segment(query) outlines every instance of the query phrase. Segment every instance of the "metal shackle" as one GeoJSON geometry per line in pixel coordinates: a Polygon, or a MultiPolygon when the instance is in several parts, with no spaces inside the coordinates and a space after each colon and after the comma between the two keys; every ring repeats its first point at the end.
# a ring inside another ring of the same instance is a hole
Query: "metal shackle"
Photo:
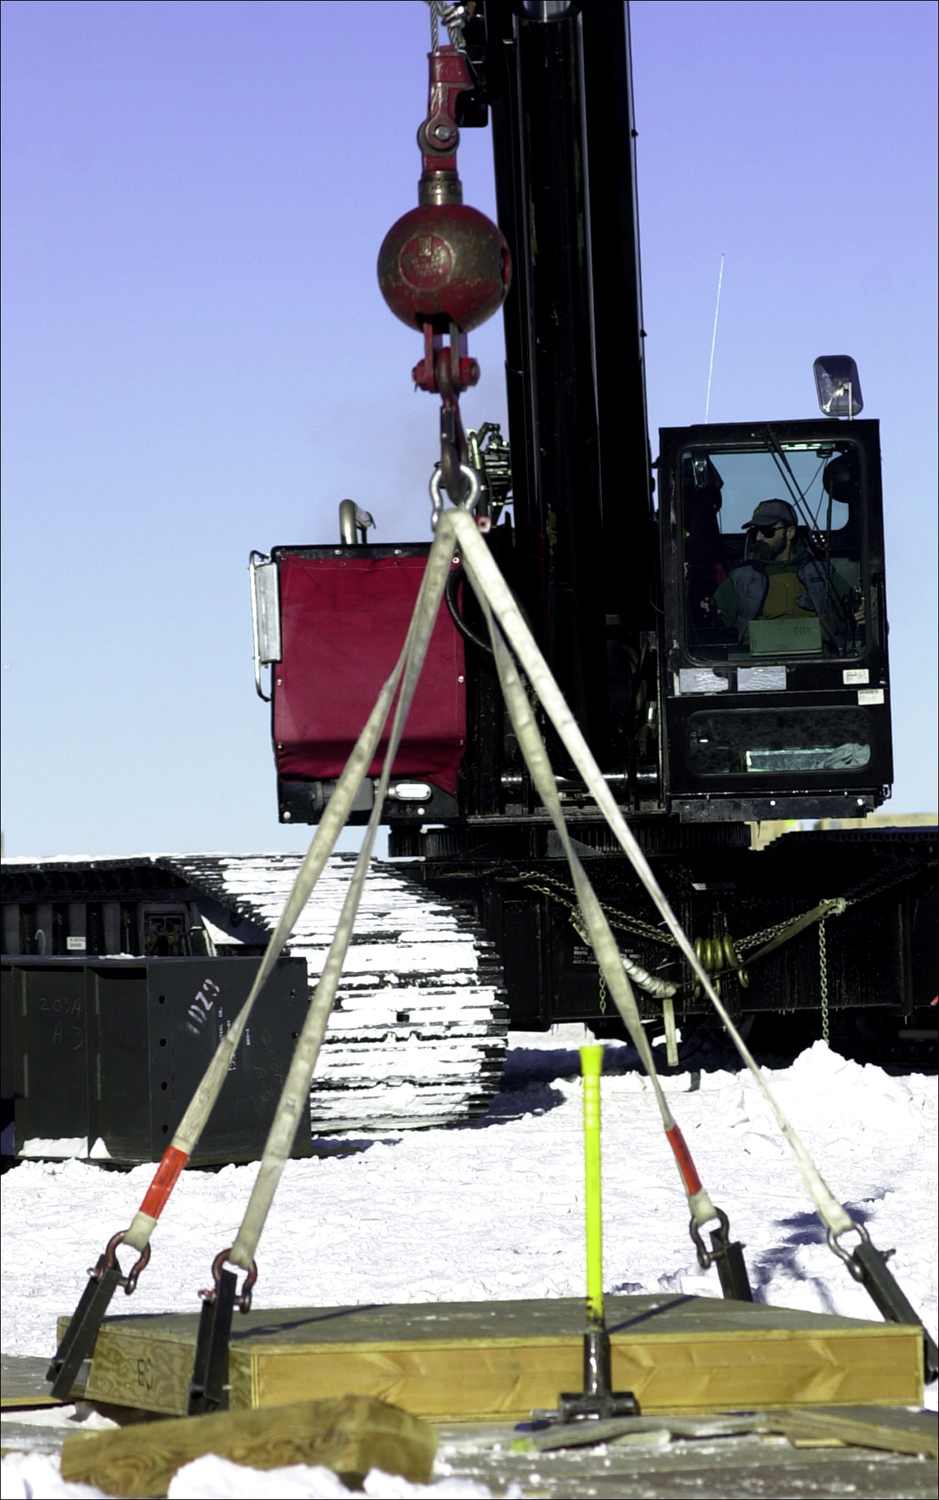
{"type": "MultiPolygon", "coordinates": [[[[465,499],[460,502],[460,507],[473,514],[482,492],[482,488],[478,473],[467,464],[460,464],[460,473],[469,482],[469,492],[465,499]]],[[[434,469],[429,485],[429,489],[432,505],[431,528],[435,533],[439,518],[443,510],[443,501],[441,493],[443,479],[442,470],[439,466],[434,469]]]]}

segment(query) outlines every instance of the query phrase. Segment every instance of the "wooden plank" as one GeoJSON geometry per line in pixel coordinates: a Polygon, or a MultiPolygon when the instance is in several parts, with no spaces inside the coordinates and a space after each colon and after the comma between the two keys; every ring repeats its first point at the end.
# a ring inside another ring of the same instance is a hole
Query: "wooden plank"
{"type": "MultiPolygon", "coordinates": [[[[553,1406],[562,1390],[578,1389],[582,1380],[581,1342],[538,1341],[519,1346],[512,1342],[415,1344],[238,1351],[233,1370],[232,1403],[256,1406],[276,1405],[301,1391],[315,1399],[339,1388],[370,1394],[439,1420],[463,1414],[469,1417],[522,1416],[537,1407],[553,1406]]],[[[915,1354],[908,1341],[841,1333],[838,1341],[800,1338],[789,1331],[761,1333],[753,1337],[702,1334],[695,1339],[665,1335],[643,1342],[613,1343],[612,1362],[614,1388],[634,1390],[644,1412],[720,1410],[749,1404],[779,1406],[802,1401],[809,1403],[864,1402],[875,1390],[883,1403],[908,1401],[918,1388],[915,1354]]]]}
{"type": "Polygon", "coordinates": [[[840,1408],[811,1408],[780,1413],[778,1429],[772,1418],[768,1418],[765,1430],[778,1430],[800,1441],[837,1441],[847,1445],[865,1447],[905,1454],[922,1454],[934,1458],[939,1456],[939,1419],[936,1412],[886,1408],[881,1406],[857,1406],[840,1408]]]}
{"type": "MultiPolygon", "coordinates": [[[[519,1301],[410,1304],[367,1304],[314,1308],[253,1309],[247,1316],[236,1315],[232,1334],[234,1343],[317,1346],[334,1343],[464,1340],[519,1340],[582,1336],[585,1304],[578,1298],[519,1301]]],[[[878,1322],[705,1297],[663,1295],[607,1297],[607,1322],[613,1338],[643,1330],[689,1336],[705,1331],[728,1333],[758,1329],[800,1331],[868,1330],[887,1326],[878,1322]]],[[[105,1323],[158,1328],[161,1340],[190,1342],[198,1311],[150,1316],[132,1315],[109,1318],[105,1323]]]]}
{"type": "Polygon", "coordinates": [[[897,1325],[868,1325],[870,1332],[846,1328],[819,1332],[761,1328],[748,1335],[701,1332],[694,1338],[668,1334],[613,1345],[612,1371],[615,1389],[633,1389],[644,1412],[728,1410],[743,1407],[855,1404],[876,1401],[881,1404],[917,1404],[922,1400],[921,1330],[892,1334],[897,1325]]]}
{"type": "Polygon", "coordinates": [[[936,1412],[877,1406],[857,1406],[853,1407],[739,1412],[693,1417],[671,1414],[634,1416],[583,1423],[558,1424],[545,1430],[533,1432],[511,1443],[513,1451],[545,1452],[610,1443],[622,1443],[649,1435],[664,1434],[686,1441],[758,1434],[778,1434],[790,1437],[797,1446],[856,1446],[898,1453],[936,1457],[939,1452],[939,1432],[936,1412]]]}
{"type": "MultiPolygon", "coordinates": [[[[255,1311],[234,1321],[230,1362],[231,1408],[256,1408],[330,1397],[342,1391],[389,1401],[434,1420],[524,1416],[533,1408],[555,1405],[560,1391],[580,1388],[583,1306],[578,1298],[534,1302],[418,1305],[255,1311]]],[[[692,1412],[746,1408],[860,1405],[920,1405],[922,1397],[922,1338],[921,1329],[715,1299],[683,1297],[608,1298],[615,1387],[634,1390],[644,1412],[692,1412]]],[[[88,1386],[88,1397],[180,1416],[186,1409],[198,1314],[108,1318],[100,1329],[88,1386]]]]}
{"type": "Polygon", "coordinates": [[[332,1389],[353,1390],[393,1402],[432,1420],[509,1417],[516,1421],[538,1406],[555,1405],[561,1390],[578,1389],[582,1384],[582,1347],[579,1340],[562,1344],[548,1340],[521,1346],[513,1341],[486,1344],[467,1341],[433,1344],[423,1341],[411,1345],[345,1346],[291,1351],[285,1356],[269,1350],[248,1352],[252,1405],[263,1407],[284,1400],[286,1392],[298,1389],[322,1392],[332,1389]]]}
{"type": "Polygon", "coordinates": [[[178,1468],[209,1452],[256,1469],[266,1470],[299,1463],[327,1466],[356,1488],[372,1467],[423,1483],[430,1478],[438,1440],[434,1429],[409,1413],[381,1402],[353,1396],[321,1402],[303,1402],[261,1411],[241,1411],[141,1425],[115,1431],[70,1435],[62,1449],[62,1477],[68,1481],[95,1485],[113,1495],[136,1497],[164,1494],[178,1468]]]}
{"type": "Polygon", "coordinates": [[[85,1386],[83,1381],[74,1385],[71,1395],[60,1400],[52,1396],[45,1375],[50,1362],[48,1357],[34,1357],[3,1354],[0,1358],[0,1407],[6,1411],[62,1405],[84,1395],[85,1386]]]}

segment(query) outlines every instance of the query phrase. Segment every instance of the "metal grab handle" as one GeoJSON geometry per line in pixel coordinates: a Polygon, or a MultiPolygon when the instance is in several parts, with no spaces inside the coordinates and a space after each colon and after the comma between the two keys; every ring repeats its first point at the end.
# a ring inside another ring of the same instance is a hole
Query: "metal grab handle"
{"type": "Polygon", "coordinates": [[[270,696],[264,693],[261,684],[261,668],[256,587],[257,560],[264,562],[269,561],[269,556],[253,549],[249,556],[249,572],[251,599],[253,646],[254,678],[256,692],[261,699],[266,702],[270,702],[270,696]]]}
{"type": "Polygon", "coordinates": [[[265,702],[271,702],[271,696],[265,693],[261,685],[261,667],[280,660],[281,653],[279,607],[276,565],[267,554],[254,550],[249,554],[255,688],[258,695],[265,702]]]}
{"type": "Polygon", "coordinates": [[[339,502],[339,518],[340,540],[343,545],[352,546],[356,545],[358,541],[356,526],[356,507],[354,501],[347,498],[339,502]]]}

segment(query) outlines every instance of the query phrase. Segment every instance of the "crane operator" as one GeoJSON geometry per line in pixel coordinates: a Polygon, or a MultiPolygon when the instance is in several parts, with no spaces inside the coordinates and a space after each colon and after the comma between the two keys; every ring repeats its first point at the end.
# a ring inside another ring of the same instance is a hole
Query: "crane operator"
{"type": "MultiPolygon", "coordinates": [[[[739,642],[749,644],[749,627],[753,620],[819,620],[822,643],[840,652],[845,651],[851,618],[849,585],[834,567],[814,556],[801,536],[796,513],[791,503],[774,497],[759,503],[746,527],[745,561],[733,568],[712,596],[725,627],[736,628],[739,642]]],[[[863,606],[852,615],[859,624],[863,621],[863,606]]]]}

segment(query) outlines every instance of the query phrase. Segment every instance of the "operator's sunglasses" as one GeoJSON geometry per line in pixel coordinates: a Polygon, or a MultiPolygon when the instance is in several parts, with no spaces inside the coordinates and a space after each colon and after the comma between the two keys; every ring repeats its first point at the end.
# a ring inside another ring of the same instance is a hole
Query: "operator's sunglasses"
{"type": "Polygon", "coordinates": [[[746,528],[748,534],[752,537],[761,536],[767,539],[772,539],[777,533],[785,528],[785,523],[777,522],[771,527],[759,525],[751,525],[746,528]]]}

